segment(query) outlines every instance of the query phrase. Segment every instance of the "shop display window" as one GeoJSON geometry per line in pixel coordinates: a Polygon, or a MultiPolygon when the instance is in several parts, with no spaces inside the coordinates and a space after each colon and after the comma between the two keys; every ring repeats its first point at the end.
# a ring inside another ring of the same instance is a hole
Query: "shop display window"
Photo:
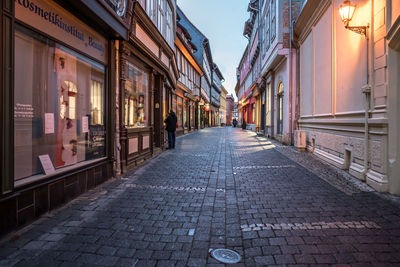
{"type": "Polygon", "coordinates": [[[176,96],[174,95],[172,95],[172,100],[173,98],[172,104],[172,108],[175,114],[177,114],[177,105],[176,96]]]}
{"type": "Polygon", "coordinates": [[[183,128],[182,119],[183,114],[182,109],[182,98],[178,96],[177,97],[177,110],[176,115],[178,120],[178,124],[180,128],[183,128]]]}
{"type": "Polygon", "coordinates": [[[148,126],[147,121],[147,107],[146,103],[147,99],[148,83],[148,73],[136,66],[128,62],[127,61],[126,67],[127,77],[125,85],[125,126],[129,128],[135,128],[144,127],[148,126]]]}
{"type": "Polygon", "coordinates": [[[183,124],[186,129],[188,127],[187,118],[187,101],[184,101],[183,104],[183,124]]]}
{"type": "Polygon", "coordinates": [[[191,106],[190,113],[190,124],[193,129],[195,126],[195,106],[193,102],[191,102],[190,108],[191,106]]]}
{"type": "Polygon", "coordinates": [[[105,117],[105,67],[101,64],[94,61],[16,23],[15,30],[15,59],[14,122],[14,176],[16,180],[44,173],[38,156],[48,155],[54,168],[57,169],[86,161],[100,158],[105,156],[105,144],[106,140],[105,117]]]}

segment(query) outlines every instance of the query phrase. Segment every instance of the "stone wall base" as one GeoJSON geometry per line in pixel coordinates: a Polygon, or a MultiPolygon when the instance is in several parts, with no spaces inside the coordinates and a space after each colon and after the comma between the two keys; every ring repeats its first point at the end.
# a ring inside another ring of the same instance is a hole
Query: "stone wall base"
{"type": "Polygon", "coordinates": [[[387,192],[388,190],[388,179],[387,175],[382,174],[374,171],[373,170],[369,170],[367,173],[366,181],[368,185],[372,187],[374,189],[379,192],[387,192]]]}

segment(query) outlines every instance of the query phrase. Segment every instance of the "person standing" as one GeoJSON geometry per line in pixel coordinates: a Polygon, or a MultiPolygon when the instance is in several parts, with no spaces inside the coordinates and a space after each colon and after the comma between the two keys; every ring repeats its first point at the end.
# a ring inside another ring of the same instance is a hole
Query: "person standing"
{"type": "Polygon", "coordinates": [[[174,112],[171,110],[169,113],[168,117],[164,120],[164,123],[166,123],[166,129],[168,133],[168,148],[166,149],[174,149],[175,147],[175,133],[177,126],[177,118],[174,112]]]}

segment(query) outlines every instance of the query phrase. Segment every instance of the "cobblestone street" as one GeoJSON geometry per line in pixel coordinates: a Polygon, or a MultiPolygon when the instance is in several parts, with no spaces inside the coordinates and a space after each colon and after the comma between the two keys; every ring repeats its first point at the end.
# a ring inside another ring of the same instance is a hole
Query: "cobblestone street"
{"type": "Polygon", "coordinates": [[[363,266],[400,266],[400,210],[398,205],[372,191],[364,184],[340,179],[340,172],[335,173],[323,164],[317,168],[305,168],[313,159],[296,161],[302,154],[289,148],[277,147],[273,143],[250,132],[228,127],[205,129],[177,138],[177,149],[164,152],[121,180],[112,180],[74,200],[65,206],[44,216],[32,224],[5,238],[0,245],[0,266],[88,266],[92,265],[127,266],[224,266],[210,256],[209,249],[226,248],[236,250],[243,258],[237,266],[276,265],[326,265],[339,264],[363,266]]]}

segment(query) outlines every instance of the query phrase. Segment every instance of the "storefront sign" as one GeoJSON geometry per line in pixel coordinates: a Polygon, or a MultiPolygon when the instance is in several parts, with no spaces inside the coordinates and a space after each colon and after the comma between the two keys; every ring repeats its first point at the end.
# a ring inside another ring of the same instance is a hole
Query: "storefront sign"
{"type": "Polygon", "coordinates": [[[65,43],[105,63],[107,59],[107,40],[97,33],[74,16],[55,3],[49,0],[15,0],[15,17],[19,20],[65,43]]]}

